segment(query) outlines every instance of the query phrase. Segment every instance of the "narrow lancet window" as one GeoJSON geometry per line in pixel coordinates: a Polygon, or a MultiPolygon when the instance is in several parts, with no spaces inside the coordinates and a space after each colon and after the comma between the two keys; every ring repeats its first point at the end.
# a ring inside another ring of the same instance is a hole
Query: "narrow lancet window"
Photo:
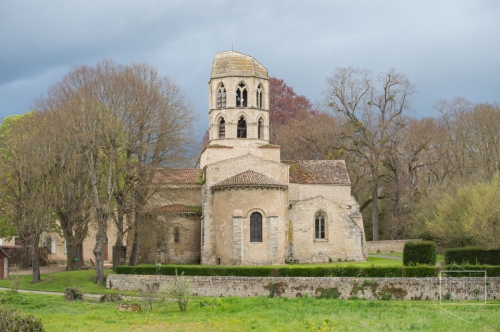
{"type": "Polygon", "coordinates": [[[256,104],[257,108],[262,108],[262,99],[263,89],[261,84],[259,84],[259,85],[256,92],[256,104]]]}
{"type": "Polygon", "coordinates": [[[222,83],[218,90],[217,95],[217,108],[225,108],[226,106],[226,90],[223,84],[222,83]]]}
{"type": "Polygon", "coordinates": [[[236,91],[236,107],[247,107],[247,91],[244,83],[240,83],[236,91]]]}
{"type": "Polygon", "coordinates": [[[262,215],[258,212],[253,212],[250,217],[250,242],[262,242],[262,215]]]}
{"type": "Polygon", "coordinates": [[[174,231],[174,242],[177,243],[179,242],[180,233],[178,228],[175,228],[174,231]]]}
{"type": "Polygon", "coordinates": [[[315,239],[326,239],[325,221],[325,217],[323,213],[322,212],[318,212],[315,216],[315,239]]]}
{"type": "Polygon", "coordinates": [[[237,129],[237,138],[247,138],[247,125],[245,120],[244,117],[241,117],[238,122],[237,129]]]}
{"type": "Polygon", "coordinates": [[[262,133],[263,121],[261,117],[258,121],[258,139],[264,138],[262,136],[262,133]]]}
{"type": "Polygon", "coordinates": [[[224,118],[221,118],[219,124],[219,138],[223,139],[224,137],[225,139],[225,122],[224,118]]]}

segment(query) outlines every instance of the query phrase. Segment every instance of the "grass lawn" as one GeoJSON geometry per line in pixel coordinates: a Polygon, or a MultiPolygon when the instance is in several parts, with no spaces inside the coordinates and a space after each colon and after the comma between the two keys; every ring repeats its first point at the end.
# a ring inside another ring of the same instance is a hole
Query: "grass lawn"
{"type": "MultiPolygon", "coordinates": [[[[378,255],[391,256],[403,258],[403,253],[390,253],[383,252],[379,253],[369,253],[369,255],[378,255]]],[[[436,262],[440,262],[444,263],[444,255],[438,254],[436,256],[436,262]]]]}
{"type": "Polygon", "coordinates": [[[156,303],[152,312],[145,310],[146,306],[142,303],[143,311],[139,313],[124,313],[117,311],[114,303],[99,303],[95,300],[68,302],[61,296],[25,294],[2,292],[0,296],[0,308],[19,309],[26,313],[40,317],[47,331],[191,331],[361,331],[493,331],[499,331],[500,313],[500,301],[489,302],[486,306],[476,306],[476,302],[464,303],[443,306],[431,301],[380,301],[316,299],[304,297],[291,299],[258,297],[254,298],[208,298],[194,297],[189,304],[187,312],[180,312],[176,305],[156,303]]]}
{"type": "MultiPolygon", "coordinates": [[[[114,291],[106,289],[105,285],[98,285],[94,283],[95,275],[95,270],[84,270],[80,271],[71,271],[59,272],[51,274],[41,274],[41,282],[34,284],[31,283],[32,279],[32,275],[25,275],[19,287],[19,289],[42,291],[64,292],[64,289],[68,287],[78,287],[83,293],[92,294],[117,293],[114,291]]],[[[0,287],[10,288],[12,282],[9,280],[0,280],[0,287]]],[[[112,273],[112,269],[105,269],[105,276],[106,276],[112,273]]]]}

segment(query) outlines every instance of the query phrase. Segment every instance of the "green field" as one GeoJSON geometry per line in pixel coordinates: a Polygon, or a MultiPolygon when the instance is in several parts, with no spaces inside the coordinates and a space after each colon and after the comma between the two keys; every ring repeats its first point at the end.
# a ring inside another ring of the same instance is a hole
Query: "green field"
{"type": "MultiPolygon", "coordinates": [[[[421,331],[500,331],[500,301],[490,302],[484,306],[477,306],[475,302],[443,306],[431,301],[378,301],[317,299],[305,297],[292,299],[259,297],[253,298],[191,298],[187,312],[182,312],[173,304],[155,303],[152,313],[144,309],[141,313],[124,313],[117,311],[114,303],[99,303],[95,300],[86,300],[82,302],[68,302],[61,296],[48,295],[16,294],[5,292],[0,294],[1,307],[20,309],[24,312],[41,318],[47,331],[235,331],[421,331]]],[[[143,302],[142,307],[147,308],[143,302]]]]}
{"type": "MultiPolygon", "coordinates": [[[[403,253],[392,253],[383,252],[379,253],[369,253],[369,256],[376,255],[391,256],[398,257],[402,259],[403,257],[403,253]]],[[[444,255],[438,254],[436,256],[436,262],[443,263],[444,263],[444,255]]],[[[370,257],[373,258],[375,257],[370,257]]]]}
{"type": "MultiPolygon", "coordinates": [[[[139,313],[124,313],[117,311],[115,303],[98,303],[97,299],[88,298],[84,301],[68,302],[62,296],[15,293],[5,291],[0,293],[0,308],[21,310],[26,313],[40,317],[47,331],[239,331],[429,331],[500,331],[500,301],[491,301],[481,307],[480,302],[451,302],[447,306],[431,301],[381,301],[318,299],[307,297],[289,299],[260,297],[250,298],[212,298],[192,297],[187,312],[180,312],[176,305],[155,302],[153,312],[148,311],[144,300],[131,300],[141,304],[144,310],[139,313]]],[[[20,288],[43,291],[56,291],[61,292],[67,287],[78,287],[86,293],[102,294],[116,291],[107,290],[104,285],[95,285],[92,280],[96,271],[72,271],[42,275],[42,282],[35,285],[28,283],[32,280],[30,275],[25,276],[20,288]]],[[[377,264],[397,261],[375,259],[367,264],[377,264]]],[[[10,287],[11,282],[7,280],[0,280],[0,287],[10,287]]],[[[366,264],[364,263],[341,263],[345,264],[366,264]]],[[[112,270],[105,270],[108,275],[112,270]]],[[[130,292],[133,296],[138,293],[130,292]]]]}

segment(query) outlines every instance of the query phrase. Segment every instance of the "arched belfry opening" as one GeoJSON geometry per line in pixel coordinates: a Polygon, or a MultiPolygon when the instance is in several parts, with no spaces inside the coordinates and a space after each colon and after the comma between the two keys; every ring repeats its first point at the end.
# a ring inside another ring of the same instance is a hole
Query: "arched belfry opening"
{"type": "Polygon", "coordinates": [[[263,137],[263,119],[261,118],[259,118],[258,122],[257,133],[258,139],[262,139],[263,137]]]}
{"type": "Polygon", "coordinates": [[[226,108],[226,90],[223,83],[222,83],[219,88],[217,92],[217,108],[226,108]]]}
{"type": "Polygon", "coordinates": [[[247,138],[247,124],[245,119],[242,115],[238,121],[237,128],[237,137],[240,138],[247,138]]]}
{"type": "Polygon", "coordinates": [[[262,84],[259,84],[257,88],[256,95],[256,107],[258,108],[262,108],[263,102],[262,104],[263,93],[263,89],[262,84]]]}
{"type": "Polygon", "coordinates": [[[247,91],[246,87],[244,83],[240,83],[236,91],[236,107],[247,107],[247,91]]]}
{"type": "Polygon", "coordinates": [[[220,139],[224,139],[225,137],[225,121],[223,117],[222,116],[219,122],[219,133],[218,135],[220,139]]]}

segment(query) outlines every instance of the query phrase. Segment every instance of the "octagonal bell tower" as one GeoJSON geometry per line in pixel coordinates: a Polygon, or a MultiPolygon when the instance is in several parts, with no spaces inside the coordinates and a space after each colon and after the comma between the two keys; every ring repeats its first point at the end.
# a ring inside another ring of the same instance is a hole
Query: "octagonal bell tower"
{"type": "Polygon", "coordinates": [[[269,145],[269,78],[267,69],[251,56],[234,51],[224,51],[216,54],[212,67],[209,84],[209,144],[204,151],[200,159],[200,164],[202,168],[207,164],[249,153],[279,162],[279,147],[269,145]]]}

